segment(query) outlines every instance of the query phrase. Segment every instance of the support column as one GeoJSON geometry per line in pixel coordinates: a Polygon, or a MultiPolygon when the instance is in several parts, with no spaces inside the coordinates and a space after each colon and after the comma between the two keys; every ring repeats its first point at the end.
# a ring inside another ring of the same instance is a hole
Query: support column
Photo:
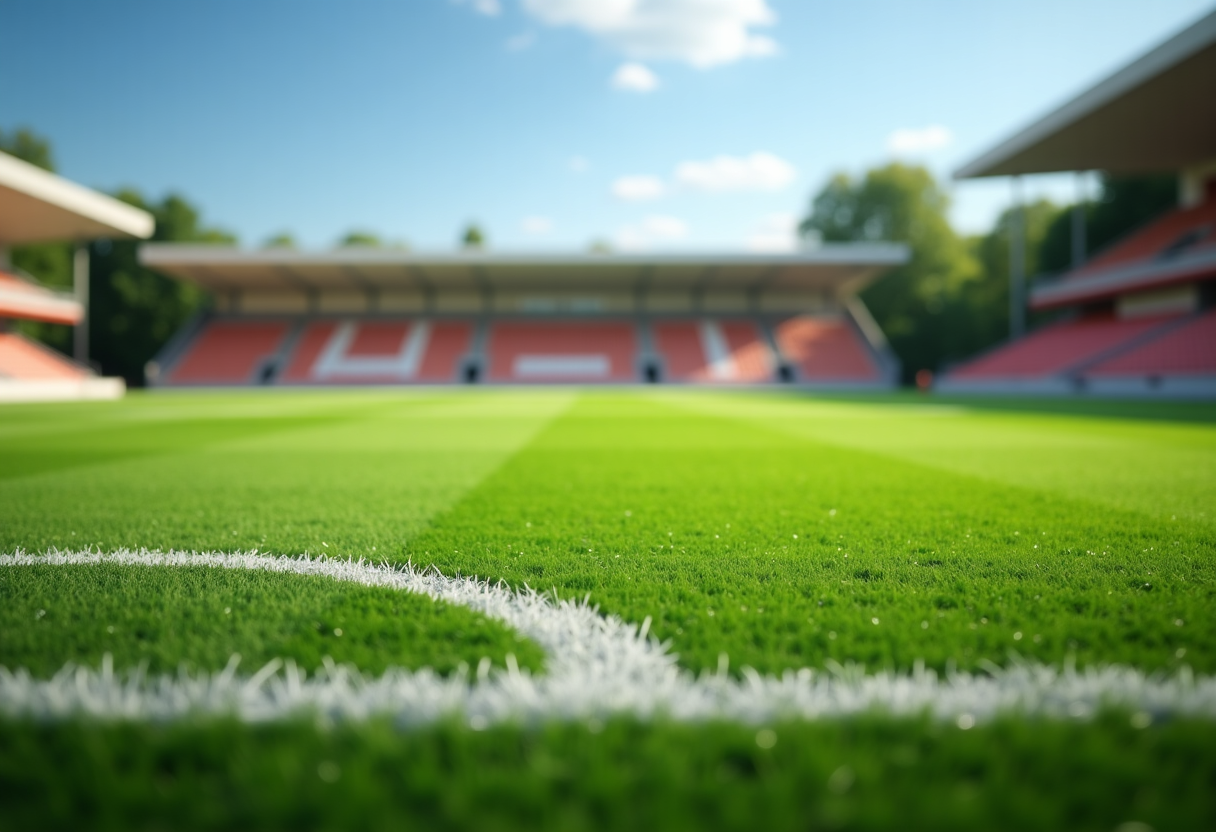
{"type": "Polygon", "coordinates": [[[1074,270],[1084,264],[1087,254],[1086,200],[1084,176],[1083,172],[1078,171],[1075,175],[1076,193],[1076,200],[1072,211],[1071,238],[1071,265],[1074,270]]]}
{"type": "Polygon", "coordinates": [[[87,365],[89,358],[89,256],[87,244],[78,244],[75,249],[73,259],[73,281],[75,298],[82,306],[82,318],[74,329],[74,358],[78,363],[87,365]]]}
{"type": "Polygon", "coordinates": [[[1014,176],[1012,180],[1013,194],[1013,206],[1009,216],[1010,276],[1010,305],[1009,309],[1010,339],[1018,338],[1024,335],[1026,322],[1025,307],[1025,290],[1026,278],[1025,271],[1026,257],[1025,222],[1023,205],[1021,176],[1014,176]]]}

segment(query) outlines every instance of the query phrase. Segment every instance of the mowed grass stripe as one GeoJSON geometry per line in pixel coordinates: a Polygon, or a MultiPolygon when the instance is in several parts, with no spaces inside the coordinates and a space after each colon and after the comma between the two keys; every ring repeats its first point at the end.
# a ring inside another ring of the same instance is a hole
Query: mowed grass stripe
{"type": "MultiPolygon", "coordinates": [[[[206,551],[260,550],[287,553],[338,554],[377,558],[400,552],[404,543],[520,447],[571,401],[568,392],[556,394],[422,397],[413,396],[329,398],[326,394],[232,397],[233,415],[196,422],[180,419],[180,397],[167,405],[157,396],[135,397],[114,406],[129,413],[138,427],[123,428],[130,446],[123,458],[0,481],[0,550],[155,548],[206,551]],[[345,407],[341,417],[323,421],[314,413],[318,402],[334,410],[345,407]]],[[[71,444],[72,427],[66,424],[62,432],[40,438],[41,447],[53,447],[61,440],[71,444]]],[[[20,450],[27,439],[0,440],[0,459],[20,450]]],[[[92,438],[104,451],[109,435],[103,432],[92,438]]],[[[199,409],[225,411],[202,399],[199,409]]]]}
{"type": "Polygon", "coordinates": [[[635,621],[654,616],[654,633],[671,640],[688,668],[714,668],[723,652],[733,663],[771,672],[833,660],[907,669],[920,659],[939,669],[1004,664],[1015,654],[1054,664],[1073,656],[1082,664],[1117,662],[1152,670],[1188,665],[1208,673],[1216,666],[1212,537],[1201,524],[1159,521],[1137,513],[827,444],[730,418],[695,413],[644,395],[589,393],[415,541],[406,550],[415,563],[433,563],[446,573],[475,574],[580,597],[588,592],[605,610],[635,621]]]}
{"type": "Polygon", "coordinates": [[[1045,402],[1045,412],[999,411],[992,402],[946,403],[903,396],[891,402],[817,401],[796,395],[748,395],[709,393],[703,395],[661,396],[661,400],[685,409],[745,421],[818,442],[862,450],[1019,487],[1030,487],[1068,497],[1143,512],[1159,519],[1182,519],[1206,524],[1216,532],[1216,406],[1157,403],[1156,419],[1149,419],[1143,404],[1130,408],[1128,403],[1073,403],[1073,412],[1055,413],[1062,403],[1045,402]],[[1162,418],[1172,414],[1180,420],[1175,423],[1162,418]]]}

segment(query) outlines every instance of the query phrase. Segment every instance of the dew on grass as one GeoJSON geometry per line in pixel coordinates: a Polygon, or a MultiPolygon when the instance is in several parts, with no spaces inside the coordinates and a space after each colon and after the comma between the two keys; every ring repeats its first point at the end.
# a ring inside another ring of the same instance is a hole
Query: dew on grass
{"type": "Polygon", "coordinates": [[[343,630],[340,628],[336,628],[333,630],[333,634],[338,637],[341,637],[343,634],[343,630]]]}
{"type": "Polygon", "coordinates": [[[39,609],[35,614],[35,619],[39,619],[43,618],[46,614],[45,609],[39,609]]]}
{"type": "Polygon", "coordinates": [[[873,625],[878,625],[880,622],[879,618],[875,617],[872,617],[871,621],[873,625]]]}
{"type": "Polygon", "coordinates": [[[846,765],[842,765],[834,771],[828,780],[828,788],[835,794],[842,795],[849,791],[855,780],[855,775],[852,769],[846,765]]]}
{"type": "Polygon", "coordinates": [[[110,625],[106,627],[106,632],[110,634],[114,633],[115,629],[113,625],[110,625]]]}
{"type": "Polygon", "coordinates": [[[1174,622],[1175,626],[1180,627],[1184,626],[1184,621],[1181,619],[1176,619],[1174,622]]]}
{"type": "Polygon", "coordinates": [[[1142,730],[1150,726],[1152,722],[1152,716],[1147,712],[1143,711],[1139,711],[1131,715],[1129,722],[1131,726],[1139,730],[1142,730]]]}
{"type": "Polygon", "coordinates": [[[835,640],[837,637],[837,633],[834,631],[829,631],[828,636],[829,640],[835,640]]]}
{"type": "Polygon", "coordinates": [[[469,718],[469,727],[475,731],[484,731],[488,726],[488,721],[486,717],[481,715],[474,715],[469,718]]]}
{"type": "Polygon", "coordinates": [[[755,737],[756,744],[759,748],[767,750],[773,748],[777,741],[777,736],[775,732],[768,728],[759,730],[755,737]]]}
{"type": "Polygon", "coordinates": [[[974,716],[968,713],[964,713],[959,715],[956,721],[957,726],[962,730],[969,730],[974,727],[976,721],[974,716]]]}
{"type": "Polygon", "coordinates": [[[1114,832],[1155,832],[1154,828],[1146,823],[1139,821],[1132,820],[1126,821],[1120,824],[1115,828],[1114,832]]]}
{"type": "Polygon", "coordinates": [[[1175,653],[1175,656],[1180,659],[1186,655],[1186,648],[1178,648],[1175,653]]]}
{"type": "Polygon", "coordinates": [[[1013,637],[1015,641],[1019,641],[1023,638],[1023,634],[1019,631],[1014,633],[1013,637]]]}
{"type": "Polygon", "coordinates": [[[921,629],[928,629],[930,623],[926,620],[921,622],[921,629]]]}
{"type": "Polygon", "coordinates": [[[836,516],[837,512],[837,510],[833,508],[829,510],[828,514],[832,517],[836,516]]]}
{"type": "Polygon", "coordinates": [[[341,773],[340,767],[335,763],[331,761],[323,761],[318,764],[317,771],[318,776],[324,783],[335,783],[340,779],[341,773]]]}
{"type": "Polygon", "coordinates": [[[226,615],[230,615],[231,613],[231,608],[229,607],[225,607],[224,610],[224,614],[226,615]]]}

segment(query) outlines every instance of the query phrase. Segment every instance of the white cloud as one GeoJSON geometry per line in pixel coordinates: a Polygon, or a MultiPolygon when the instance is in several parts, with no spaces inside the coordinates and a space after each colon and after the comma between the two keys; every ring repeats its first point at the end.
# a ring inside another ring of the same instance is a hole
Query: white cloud
{"type": "Polygon", "coordinates": [[[889,135],[887,141],[887,148],[890,153],[897,156],[922,154],[942,149],[950,145],[953,140],[952,132],[946,127],[939,125],[931,125],[923,128],[901,128],[896,130],[889,135]]]}
{"type": "Polygon", "coordinates": [[[797,175],[796,169],[788,162],[770,153],[758,152],[745,157],[718,156],[708,161],[688,161],[678,164],[675,173],[675,182],[682,188],[703,192],[776,191],[784,188],[793,182],[797,175]]]}
{"type": "Polygon", "coordinates": [[[779,212],[768,215],[755,224],[747,239],[747,248],[752,251],[768,253],[787,253],[795,251],[799,248],[798,223],[799,219],[795,214],[787,212],[779,212]]]}
{"type": "Polygon", "coordinates": [[[457,5],[466,5],[472,8],[477,12],[486,16],[496,16],[500,15],[502,10],[500,0],[450,0],[457,5]]]}
{"type": "Polygon", "coordinates": [[[611,85],[616,89],[644,93],[653,92],[659,85],[659,79],[650,69],[640,63],[630,62],[621,65],[612,76],[611,85]]]}
{"type": "Polygon", "coordinates": [[[625,251],[646,249],[657,243],[670,243],[687,237],[688,227],[684,221],[676,217],[663,215],[650,215],[639,223],[627,225],[619,229],[616,235],[616,244],[618,248],[625,251]]]}
{"type": "Polygon", "coordinates": [[[543,235],[549,233],[553,227],[553,223],[550,218],[542,216],[533,215],[525,217],[521,222],[521,230],[525,233],[531,235],[543,235]]]}
{"type": "Polygon", "coordinates": [[[575,173],[580,174],[586,172],[590,167],[590,161],[581,155],[575,155],[570,158],[567,163],[568,169],[575,173]]]}
{"type": "Polygon", "coordinates": [[[624,201],[645,201],[657,199],[665,194],[667,190],[666,186],[659,177],[644,175],[632,175],[617,178],[611,185],[611,192],[615,197],[624,201]]]}
{"type": "Polygon", "coordinates": [[[633,58],[676,60],[701,68],[734,62],[743,58],[773,55],[779,47],[771,38],[751,31],[753,27],[771,26],[777,18],[765,0],[523,0],[524,10],[548,25],[578,28],[609,43],[633,58]]]}
{"type": "Polygon", "coordinates": [[[528,32],[524,32],[509,38],[506,43],[506,46],[509,51],[523,51],[528,49],[536,43],[536,33],[528,32]]]}

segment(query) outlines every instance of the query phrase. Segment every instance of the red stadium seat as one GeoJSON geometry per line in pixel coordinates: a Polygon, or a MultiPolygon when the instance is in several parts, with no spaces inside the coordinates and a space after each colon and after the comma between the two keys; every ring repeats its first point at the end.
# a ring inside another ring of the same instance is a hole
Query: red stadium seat
{"type": "Polygon", "coordinates": [[[1216,309],[1169,329],[1150,341],[1136,345],[1098,364],[1087,371],[1087,375],[1102,376],[1120,376],[1211,375],[1216,374],[1216,309]]]}
{"type": "Polygon", "coordinates": [[[1173,319],[1158,316],[1130,319],[1118,319],[1108,313],[1052,324],[1019,340],[975,360],[951,372],[950,378],[954,380],[972,380],[1045,377],[1077,368],[1143,336],[1173,319]]]}
{"type": "Polygon", "coordinates": [[[185,354],[172,369],[167,380],[171,383],[200,384],[249,384],[257,382],[254,376],[261,364],[273,356],[285,337],[289,328],[286,322],[216,320],[208,323],[200,334],[195,337],[185,354]]]}
{"type": "Polygon", "coordinates": [[[377,320],[322,321],[311,323],[305,329],[281,378],[281,384],[350,384],[443,383],[457,380],[460,361],[470,350],[473,327],[469,321],[434,321],[399,319],[377,320]]]}
{"type": "Polygon", "coordinates": [[[1186,247],[1211,245],[1216,244],[1216,201],[1210,201],[1196,206],[1172,211],[1146,225],[1097,255],[1072,274],[1079,277],[1140,261],[1168,257],[1171,252],[1186,247]]]}
{"type": "Polygon", "coordinates": [[[869,349],[860,336],[845,319],[799,316],[784,321],[776,327],[775,338],[784,356],[796,366],[800,381],[840,382],[845,381],[871,382],[881,379],[881,373],[869,349]]]}
{"type": "Polygon", "coordinates": [[[487,346],[489,361],[488,380],[495,382],[577,382],[581,383],[612,382],[623,383],[637,381],[637,330],[631,321],[501,321],[491,324],[487,346]]]}
{"type": "Polygon", "coordinates": [[[73,363],[52,349],[14,333],[0,332],[0,379],[10,379],[24,381],[79,380],[91,377],[91,373],[82,367],[73,363]]]}
{"type": "Polygon", "coordinates": [[[761,383],[773,380],[773,357],[756,324],[750,321],[705,319],[697,321],[658,321],[653,326],[655,345],[664,362],[666,380],[682,382],[745,383],[761,383]]]}

